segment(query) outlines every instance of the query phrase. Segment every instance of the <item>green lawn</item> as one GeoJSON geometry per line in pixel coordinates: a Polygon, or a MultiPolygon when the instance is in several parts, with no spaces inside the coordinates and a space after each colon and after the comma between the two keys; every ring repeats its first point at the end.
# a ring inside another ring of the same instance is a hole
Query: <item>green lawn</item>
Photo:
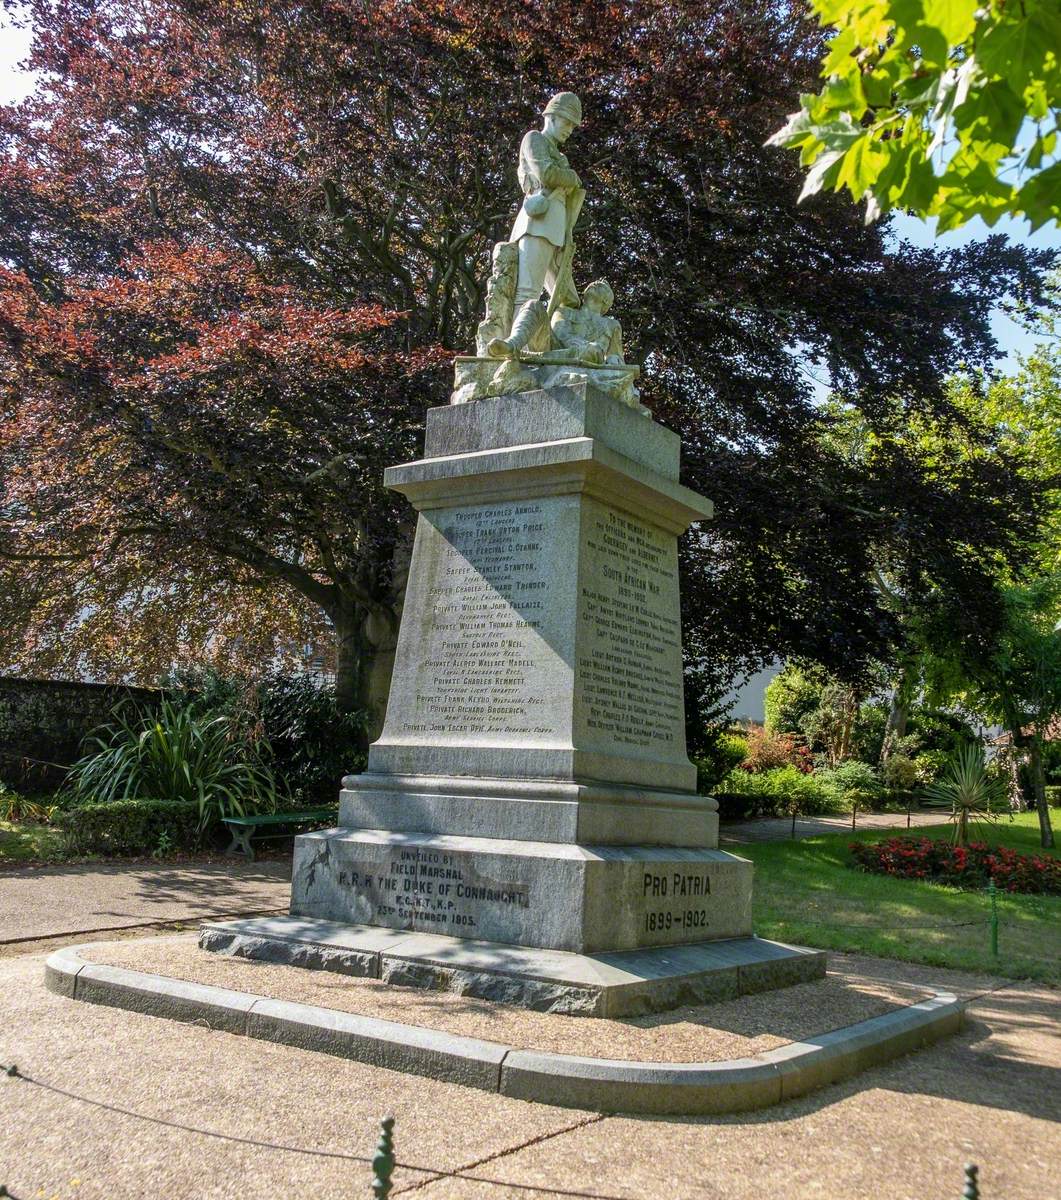
{"type": "Polygon", "coordinates": [[[0,865],[56,861],[64,857],[62,849],[62,833],[52,826],[29,822],[23,823],[0,821],[0,865]]]}
{"type": "MultiPolygon", "coordinates": [[[[1061,984],[1061,896],[999,894],[998,905],[1000,922],[998,959],[990,951],[990,904],[986,894],[959,891],[936,885],[862,873],[852,868],[848,846],[852,840],[871,841],[907,831],[872,830],[786,842],[740,845],[734,852],[755,862],[754,920],[756,933],[763,937],[805,945],[1061,984]]],[[[1039,846],[1036,814],[1025,813],[991,826],[983,840],[1028,853],[1044,853],[1039,846]]],[[[917,836],[950,837],[949,825],[911,831],[917,836]]]]}

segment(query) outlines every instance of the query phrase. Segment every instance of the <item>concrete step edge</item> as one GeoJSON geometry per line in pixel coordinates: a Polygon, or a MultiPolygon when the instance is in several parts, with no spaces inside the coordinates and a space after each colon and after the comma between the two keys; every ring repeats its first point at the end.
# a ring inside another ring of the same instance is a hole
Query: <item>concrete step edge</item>
{"type": "Polygon", "coordinates": [[[45,961],[45,986],[61,996],[172,1019],[190,1021],[410,1073],[450,1081],[532,1101],[605,1112],[686,1115],[718,1114],[766,1107],[856,1074],[945,1037],[962,1026],[965,1004],[946,992],[904,1008],[749,1058],[712,1062],[675,1063],[585,1058],[551,1052],[529,1050],[376,1018],[91,963],[80,955],[89,946],[71,946],[56,951],[45,961]]]}

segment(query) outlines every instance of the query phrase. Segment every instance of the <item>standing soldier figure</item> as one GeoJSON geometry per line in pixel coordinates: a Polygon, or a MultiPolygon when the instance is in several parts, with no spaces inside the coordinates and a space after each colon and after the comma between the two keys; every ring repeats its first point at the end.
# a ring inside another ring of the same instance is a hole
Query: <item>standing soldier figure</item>
{"type": "Polygon", "coordinates": [[[508,241],[518,243],[518,262],[512,338],[492,340],[487,353],[494,357],[511,357],[546,318],[537,305],[544,287],[548,287],[551,299],[558,287],[562,291],[557,300],[578,302],[569,276],[571,234],[583,196],[581,182],[560,148],[583,119],[580,99],[572,92],[561,92],[551,97],[544,110],[543,129],[529,131],[521,141],[517,179],[525,196],[508,241]]]}

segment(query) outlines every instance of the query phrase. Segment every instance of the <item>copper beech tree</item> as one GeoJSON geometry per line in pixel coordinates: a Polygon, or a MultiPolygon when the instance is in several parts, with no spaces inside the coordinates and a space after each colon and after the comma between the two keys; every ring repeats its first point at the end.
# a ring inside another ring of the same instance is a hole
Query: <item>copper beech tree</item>
{"type": "Polygon", "coordinates": [[[589,195],[577,235],[586,277],[610,278],[636,358],[646,363],[645,401],[684,437],[687,480],[717,501],[717,521],[686,541],[683,567],[691,710],[719,695],[734,672],[793,651],[851,675],[893,650],[901,633],[871,583],[874,562],[901,543],[907,592],[933,588],[974,624],[990,619],[989,562],[1020,555],[1015,530],[1036,505],[1026,484],[994,466],[953,475],[897,452],[858,467],[837,451],[804,367],[811,362],[874,424],[916,410],[952,422],[942,382],[957,365],[991,362],[990,308],[1009,297],[1037,304],[1046,259],[999,239],[944,254],[894,244],[833,196],[797,206],[801,174],[791,155],[762,145],[817,74],[822,37],[797,4],[753,7],[737,0],[541,0],[337,0],[331,3],[225,0],[34,0],[11,11],[33,25],[34,93],[0,113],[1,351],[0,661],[32,670],[72,670],[145,679],[172,661],[208,654],[233,663],[259,663],[328,622],[337,635],[340,697],[378,722],[404,578],[411,518],[380,487],[383,466],[416,456],[425,408],[446,401],[448,353],[472,346],[492,243],[506,235],[516,201],[515,164],[504,155],[553,89],[579,92],[587,118],[571,148],[589,195]]]}
{"type": "Polygon", "coordinates": [[[413,455],[421,409],[415,378],[432,358],[394,350],[381,343],[394,319],[373,304],[336,308],[307,289],[265,283],[251,256],[165,242],[148,244],[121,261],[121,275],[96,286],[69,286],[60,301],[47,305],[20,276],[8,276],[5,304],[9,343],[17,353],[20,400],[5,430],[5,515],[3,555],[10,586],[3,602],[14,618],[29,599],[38,610],[21,653],[27,662],[77,663],[94,672],[141,676],[210,649],[219,660],[268,662],[279,644],[296,649],[315,638],[314,613],[324,613],[336,632],[339,684],[348,707],[368,708],[387,685],[386,651],[393,643],[409,520],[379,486],[386,452],[413,455]],[[32,580],[36,595],[19,595],[17,579],[32,580]]]}

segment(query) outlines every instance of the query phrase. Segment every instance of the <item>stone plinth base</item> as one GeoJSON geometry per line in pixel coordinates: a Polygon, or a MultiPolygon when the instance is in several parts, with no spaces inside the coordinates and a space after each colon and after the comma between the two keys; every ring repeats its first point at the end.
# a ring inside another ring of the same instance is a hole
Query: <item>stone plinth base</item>
{"type": "Polygon", "coordinates": [[[513,1004],[539,1011],[603,1017],[627,1016],[668,1010],[677,1006],[717,1001],[821,978],[825,973],[825,954],[750,937],[672,947],[628,951],[592,956],[316,920],[282,917],[249,919],[204,924],[200,937],[202,949],[246,958],[376,978],[395,985],[422,987],[513,1004]]]}
{"type": "Polygon", "coordinates": [[[558,780],[531,780],[365,773],[346,777],[340,799],[340,827],[351,829],[391,829],[404,831],[543,842],[567,842],[589,845],[609,844],[717,847],[717,802],[712,798],[684,792],[670,792],[632,786],[583,784],[558,780]]]}
{"type": "Polygon", "coordinates": [[[720,850],[653,846],[597,846],[342,828],[300,835],[295,841],[291,915],[581,953],[594,953],[744,936],[751,933],[752,863],[720,850]]]}

